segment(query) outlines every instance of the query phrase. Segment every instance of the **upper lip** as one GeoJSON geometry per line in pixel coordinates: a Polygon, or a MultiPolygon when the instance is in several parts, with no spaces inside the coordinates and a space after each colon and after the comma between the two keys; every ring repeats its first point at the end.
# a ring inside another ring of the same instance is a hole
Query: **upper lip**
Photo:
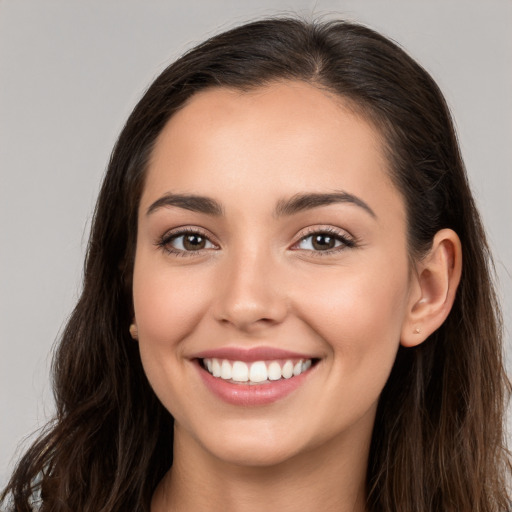
{"type": "Polygon", "coordinates": [[[208,358],[225,359],[235,361],[251,362],[264,360],[287,359],[312,359],[316,357],[307,354],[290,351],[274,347],[267,347],[264,346],[260,347],[247,348],[243,347],[223,347],[201,351],[191,357],[198,359],[210,359],[208,358]]]}

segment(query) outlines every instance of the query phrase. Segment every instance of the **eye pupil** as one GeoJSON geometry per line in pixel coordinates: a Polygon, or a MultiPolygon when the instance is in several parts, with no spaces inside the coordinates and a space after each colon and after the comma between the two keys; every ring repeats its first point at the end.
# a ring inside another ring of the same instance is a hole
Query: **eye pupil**
{"type": "Polygon", "coordinates": [[[187,250],[200,250],[205,248],[206,243],[206,239],[200,235],[194,234],[190,234],[183,237],[183,247],[187,250]]]}
{"type": "Polygon", "coordinates": [[[331,236],[324,234],[318,234],[313,237],[312,244],[315,249],[320,250],[326,250],[331,249],[335,247],[335,239],[331,236]]]}

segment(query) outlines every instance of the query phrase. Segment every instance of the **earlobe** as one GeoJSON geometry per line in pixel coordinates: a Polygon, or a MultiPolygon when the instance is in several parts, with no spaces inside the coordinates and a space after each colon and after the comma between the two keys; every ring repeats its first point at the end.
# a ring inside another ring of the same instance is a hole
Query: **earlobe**
{"type": "Polygon", "coordinates": [[[417,262],[411,286],[410,302],[407,308],[407,314],[402,327],[401,340],[402,345],[408,347],[419,345],[429,337],[434,331],[440,327],[447,317],[453,305],[462,270],[462,253],[460,240],[457,234],[451,229],[442,229],[434,237],[431,249],[426,256],[417,262]]]}
{"type": "Polygon", "coordinates": [[[130,325],[129,330],[130,334],[133,340],[138,340],[138,330],[135,321],[130,325]]]}

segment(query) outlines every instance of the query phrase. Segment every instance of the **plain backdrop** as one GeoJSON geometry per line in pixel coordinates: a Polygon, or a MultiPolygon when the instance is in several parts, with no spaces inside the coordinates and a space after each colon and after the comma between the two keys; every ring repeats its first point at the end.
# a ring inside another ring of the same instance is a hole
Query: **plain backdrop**
{"type": "Polygon", "coordinates": [[[136,0],[0,0],[0,486],[5,483],[22,440],[51,417],[53,409],[49,373],[52,347],[80,292],[83,257],[94,203],[111,148],[129,112],[149,83],[165,66],[190,47],[213,34],[262,15],[298,13],[304,16],[342,17],[366,23],[397,41],[433,75],[445,94],[454,115],[469,176],[494,249],[506,322],[508,352],[512,320],[512,1],[508,0],[367,0],[351,1],[261,0],[255,1],[229,0],[174,1],[136,0]]]}

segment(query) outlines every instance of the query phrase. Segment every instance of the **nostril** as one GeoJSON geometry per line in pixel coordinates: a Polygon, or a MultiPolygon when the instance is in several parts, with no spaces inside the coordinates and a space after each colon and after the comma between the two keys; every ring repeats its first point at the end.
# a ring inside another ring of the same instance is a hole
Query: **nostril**
{"type": "Polygon", "coordinates": [[[279,323],[283,320],[284,316],[280,315],[273,317],[269,315],[261,316],[252,311],[241,312],[239,311],[220,317],[219,320],[223,325],[232,325],[238,329],[246,331],[256,330],[260,328],[270,327],[279,323]]]}

